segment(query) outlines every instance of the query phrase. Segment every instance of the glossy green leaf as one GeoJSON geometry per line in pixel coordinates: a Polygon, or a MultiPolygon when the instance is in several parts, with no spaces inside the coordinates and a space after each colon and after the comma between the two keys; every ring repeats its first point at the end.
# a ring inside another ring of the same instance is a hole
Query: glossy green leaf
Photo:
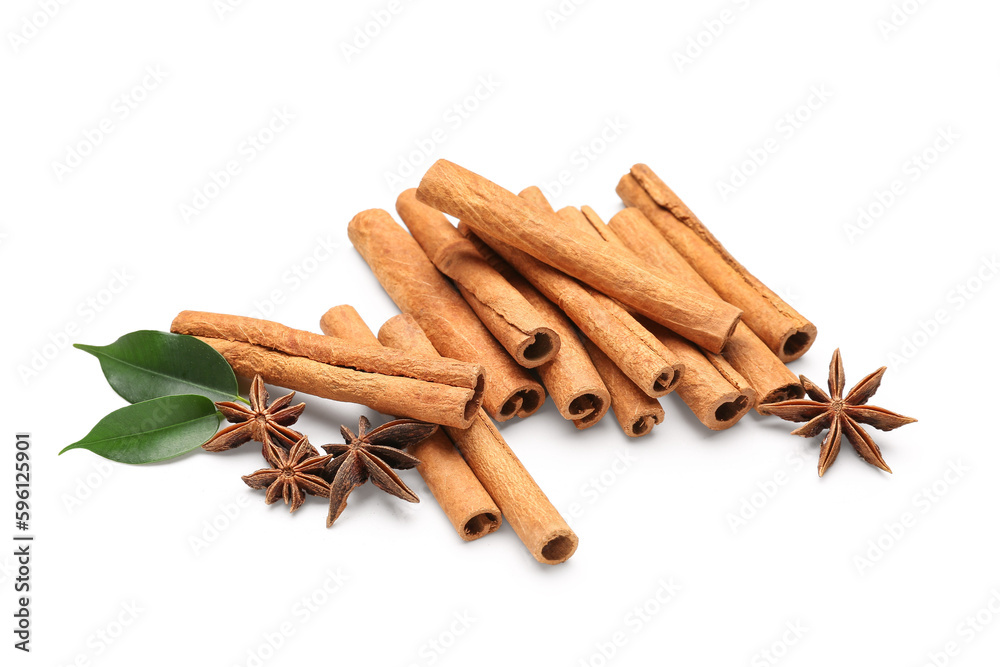
{"type": "Polygon", "coordinates": [[[107,380],[116,392],[132,404],[159,397],[182,394],[198,394],[216,401],[239,400],[237,380],[231,367],[222,356],[208,344],[191,336],[155,331],[137,331],[123,336],[108,346],[74,345],[98,358],[107,380]]]}
{"type": "Polygon", "coordinates": [[[150,463],[175,457],[198,448],[217,432],[222,417],[211,400],[200,395],[177,395],[157,398],[126,406],[107,415],[82,439],[64,448],[60,454],[72,449],[86,449],[106,458],[123,463],[135,464],[150,463]]]}

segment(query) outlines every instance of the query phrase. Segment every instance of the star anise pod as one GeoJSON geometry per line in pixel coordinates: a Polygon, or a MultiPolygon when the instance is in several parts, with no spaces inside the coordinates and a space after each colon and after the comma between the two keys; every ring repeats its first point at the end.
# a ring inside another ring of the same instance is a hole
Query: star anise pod
{"type": "Polygon", "coordinates": [[[328,455],[314,455],[315,450],[304,436],[287,451],[281,448],[274,448],[273,453],[276,460],[271,468],[262,469],[241,478],[247,485],[256,489],[268,489],[264,501],[270,505],[282,497],[286,505],[290,505],[290,513],[295,511],[304,503],[305,493],[325,497],[329,495],[330,485],[321,475],[332,456],[328,455]]]}
{"type": "Polygon", "coordinates": [[[326,445],[322,448],[333,456],[327,465],[326,472],[331,481],[330,502],[327,525],[331,526],[345,509],[348,495],[370,478],[377,487],[388,493],[410,502],[419,502],[418,498],[391,469],[409,469],[419,464],[419,460],[402,450],[425,439],[434,433],[438,426],[410,419],[402,419],[389,422],[369,431],[370,421],[363,415],[359,420],[359,430],[357,436],[345,426],[341,426],[341,431],[346,443],[326,445]]]}
{"type": "Polygon", "coordinates": [[[830,365],[829,382],[830,396],[804,376],[800,376],[801,385],[812,400],[799,399],[761,405],[758,410],[761,414],[778,416],[784,420],[807,423],[791,433],[805,437],[812,437],[829,428],[829,433],[822,443],[818,468],[819,476],[823,475],[836,458],[839,452],[842,435],[846,436],[862,459],[888,472],[892,472],[883,459],[878,446],[859,424],[867,424],[886,432],[917,420],[881,408],[865,405],[878,389],[886,367],[881,368],[865,377],[844,397],[845,376],[840,350],[836,349],[830,365]]]}
{"type": "MultiPolygon", "coordinates": [[[[256,375],[252,382],[249,395],[250,408],[235,402],[217,402],[216,406],[229,422],[234,423],[220,431],[211,439],[201,446],[206,450],[216,452],[233,449],[251,441],[262,442],[264,458],[273,465],[277,461],[272,450],[279,449],[285,450],[302,439],[304,435],[286,427],[297,422],[305,407],[304,403],[288,407],[295,395],[294,391],[268,404],[268,394],[260,375],[256,375]]],[[[308,448],[313,456],[318,455],[318,451],[309,444],[308,448]]]]}

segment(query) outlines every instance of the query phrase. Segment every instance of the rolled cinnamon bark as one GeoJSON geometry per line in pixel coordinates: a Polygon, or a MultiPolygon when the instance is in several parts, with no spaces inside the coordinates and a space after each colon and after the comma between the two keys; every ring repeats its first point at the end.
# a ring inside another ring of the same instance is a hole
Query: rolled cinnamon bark
{"type": "Polygon", "coordinates": [[[507,244],[576,278],[710,350],[721,351],[740,317],[740,310],[718,299],[708,299],[659,276],[650,276],[641,264],[619,250],[588,237],[580,237],[563,231],[551,215],[479,175],[443,159],[437,161],[423,177],[417,192],[419,200],[466,223],[478,233],[507,244]]]}
{"type": "Polygon", "coordinates": [[[618,304],[606,296],[582,285],[574,279],[521,251],[485,234],[475,235],[462,221],[458,229],[468,238],[475,236],[501,256],[535,287],[554,303],[579,327],[583,334],[597,344],[633,382],[651,397],[659,397],[674,390],[684,368],[671,353],[618,304]]]}
{"type": "Polygon", "coordinates": [[[540,188],[536,186],[528,186],[517,195],[535,206],[549,213],[554,213],[556,212],[540,188]]]}
{"type": "Polygon", "coordinates": [[[544,388],[513,360],[486,329],[468,305],[431,263],[415,240],[383,210],[373,209],[359,213],[349,222],[348,231],[350,239],[391,298],[403,312],[411,314],[443,356],[481,364],[485,371],[486,382],[482,407],[499,422],[516,416],[525,417],[536,411],[544,401],[544,388]]]}
{"type": "MultiPolygon", "coordinates": [[[[678,385],[677,394],[700,421],[709,429],[721,430],[733,427],[756,403],[757,394],[747,381],[730,366],[722,356],[703,350],[660,325],[647,320],[642,324],[685,365],[685,372],[678,385]]],[[[627,246],[601,219],[592,208],[584,206],[582,210],[567,207],[559,211],[559,217],[573,228],[585,234],[592,234],[632,254],[627,246]]]]}
{"type": "MultiPolygon", "coordinates": [[[[631,438],[636,438],[652,433],[653,427],[663,421],[663,408],[659,401],[640,389],[601,349],[585,336],[581,336],[582,342],[605,386],[611,399],[611,408],[624,434],[631,438]]],[[[531,185],[520,192],[517,196],[530,202],[539,208],[550,213],[555,213],[549,201],[537,186],[531,185]]],[[[482,246],[486,245],[476,239],[482,246]]],[[[492,252],[488,247],[486,252],[492,252]]],[[[576,215],[570,211],[569,215],[576,215]]]]}
{"type": "Polygon", "coordinates": [[[183,310],[174,320],[171,327],[172,332],[195,336],[208,343],[223,355],[239,376],[252,377],[257,374],[270,384],[334,400],[359,403],[384,413],[395,414],[434,423],[463,427],[470,424],[482,401],[484,379],[482,366],[448,359],[429,359],[392,350],[361,349],[321,335],[289,328],[273,322],[243,317],[183,310]]]}
{"type": "MultiPolygon", "coordinates": [[[[689,371],[682,358],[674,351],[675,341],[684,340],[678,337],[665,339],[658,336],[637,320],[620,303],[594,290],[590,290],[592,296],[606,309],[616,314],[621,321],[626,324],[632,333],[648,347],[672,362],[675,372],[669,384],[669,391],[659,394],[644,391],[650,399],[654,399],[678,388],[683,384],[682,377],[689,371]],[[662,344],[657,347],[654,340],[662,344]]],[[[556,216],[585,235],[592,235],[595,230],[585,214],[585,210],[595,217],[595,212],[587,206],[584,211],[568,205],[556,212],[556,216]]],[[[532,185],[524,191],[530,201],[537,206],[549,212],[554,210],[540,189],[532,185]]],[[[655,411],[648,402],[637,402],[622,395],[618,402],[626,412],[640,408],[644,414],[655,411]]],[[[617,378],[612,378],[612,383],[619,385],[617,378]]],[[[628,250],[622,244],[616,246],[628,250]]],[[[662,409],[660,405],[661,419],[662,421],[662,409]]],[[[651,429],[658,421],[650,425],[651,429]]]]}
{"type": "Polygon", "coordinates": [[[515,288],[536,310],[559,336],[562,342],[559,352],[552,360],[540,366],[536,370],[561,415],[580,430],[592,426],[602,419],[610,406],[611,396],[575,329],[563,312],[543,295],[479,239],[473,236],[469,240],[483,258],[515,288]]]}
{"type": "Polygon", "coordinates": [[[719,296],[743,311],[742,319],[784,363],[796,359],[809,349],[816,337],[816,327],[755,277],[732,256],[670,188],[646,164],[636,164],[619,182],[617,192],[626,205],[639,208],[669,242],[710,285],[719,296]]]}
{"type": "MultiPolygon", "coordinates": [[[[458,534],[463,540],[472,541],[495,531],[501,524],[501,512],[444,431],[439,428],[433,435],[408,449],[421,462],[416,468],[458,534]]],[[[342,305],[329,309],[321,318],[321,328],[326,335],[344,340],[360,346],[382,348],[381,343],[352,306],[342,305]]]]}
{"type": "MultiPolygon", "coordinates": [[[[747,325],[741,322],[734,332],[723,354],[732,367],[748,381],[757,394],[756,405],[800,398],[805,394],[797,377],[747,325]]],[[[668,272],[691,288],[706,294],[715,294],[714,290],[686,261],[642,213],[638,208],[628,208],[614,215],[609,223],[609,227],[621,241],[649,264],[664,272],[668,272]]]]}
{"type": "MultiPolygon", "coordinates": [[[[572,556],[578,546],[578,538],[511,450],[486,413],[481,410],[469,429],[445,428],[478,478],[496,502],[514,531],[536,559],[544,564],[559,564],[572,556]]],[[[385,345],[415,353],[436,354],[434,348],[426,338],[415,320],[406,314],[390,318],[378,333],[379,340],[385,345]]]]}
{"type": "Polygon", "coordinates": [[[612,410],[625,435],[632,437],[641,437],[651,432],[654,426],[662,422],[664,417],[664,411],[658,399],[649,396],[644,392],[622,372],[620,368],[589,339],[584,338],[583,343],[609,392],[612,410]]]}
{"type": "Polygon", "coordinates": [[[521,365],[528,368],[538,367],[553,358],[559,350],[560,340],[558,335],[523,296],[516,290],[482,258],[469,241],[464,238],[442,213],[416,200],[414,188],[403,192],[397,199],[396,208],[405,225],[436,268],[453,280],[456,287],[487,328],[514,359],[521,365]]]}
{"type": "Polygon", "coordinates": [[[377,338],[354,307],[347,304],[330,307],[320,318],[320,328],[326,336],[346,341],[353,344],[370,348],[383,348],[377,338]]]}
{"type": "Polygon", "coordinates": [[[702,424],[712,430],[724,430],[733,426],[756,404],[757,394],[747,380],[734,369],[723,356],[702,350],[655,322],[645,321],[646,326],[665,345],[672,350],[685,365],[686,371],[677,389],[677,394],[702,424]]]}

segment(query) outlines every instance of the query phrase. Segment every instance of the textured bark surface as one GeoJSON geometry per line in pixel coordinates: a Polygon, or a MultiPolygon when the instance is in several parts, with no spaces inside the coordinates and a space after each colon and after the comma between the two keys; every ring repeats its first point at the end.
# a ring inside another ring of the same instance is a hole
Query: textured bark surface
{"type": "Polygon", "coordinates": [[[709,299],[660,276],[649,276],[642,266],[627,254],[589,237],[565,233],[552,214],[535,206],[484,178],[446,160],[438,160],[426,173],[416,194],[421,201],[466,223],[478,233],[503,242],[576,278],[710,350],[721,351],[740,316],[739,309],[719,299],[709,299]]]}
{"type": "Polygon", "coordinates": [[[585,338],[583,342],[609,393],[613,412],[624,433],[630,437],[639,437],[649,434],[655,426],[663,421],[664,411],[658,399],[649,396],[633,382],[589,339],[585,338]]]}
{"type": "MultiPolygon", "coordinates": [[[[504,440],[486,413],[480,410],[472,425],[468,429],[446,428],[449,434],[478,478],[500,508],[508,523],[536,559],[541,563],[554,564],[563,562],[572,556],[578,546],[578,538],[549,500],[504,440]]],[[[379,332],[378,337],[383,344],[416,353],[436,354],[434,350],[413,318],[403,315],[389,319],[379,332]]]]}
{"type": "MultiPolygon", "coordinates": [[[[624,309],[604,295],[581,284],[571,277],[517,249],[491,237],[475,234],[460,222],[459,229],[469,238],[476,237],[497,253],[567,315],[587,338],[591,340],[615,362],[629,378],[651,397],[658,397],[673,391],[683,367],[669,351],[642,327],[624,309]]],[[[562,225],[557,217],[554,224],[562,225]]]]}
{"type": "MultiPolygon", "coordinates": [[[[460,537],[467,541],[475,540],[497,530],[501,524],[501,512],[444,431],[440,428],[434,434],[409,448],[409,452],[420,460],[417,470],[460,537]]],[[[321,318],[321,328],[326,335],[344,340],[360,346],[372,347],[381,349],[382,345],[354,308],[347,304],[329,309],[321,318]]]]}
{"type": "Polygon", "coordinates": [[[243,317],[183,310],[170,326],[173,332],[197,336],[219,350],[238,374],[249,378],[259,373],[267,383],[331,399],[364,404],[380,411],[427,421],[461,426],[469,423],[482,401],[484,377],[482,366],[443,359],[431,360],[393,350],[360,349],[318,334],[294,329],[272,322],[243,317]]]}
{"type": "MultiPolygon", "coordinates": [[[[722,354],[736,371],[745,378],[756,391],[757,405],[803,397],[804,393],[797,377],[745,323],[740,322],[722,354]]],[[[628,208],[615,215],[609,222],[610,230],[640,257],[659,270],[671,273],[676,279],[684,281],[692,288],[707,294],[715,294],[714,290],[690,265],[638,209],[628,208]]]]}
{"type": "Polygon", "coordinates": [[[536,411],[544,401],[544,389],[524,368],[518,365],[483,325],[469,306],[434,266],[414,239],[383,210],[374,209],[360,212],[349,222],[348,233],[351,241],[368,264],[378,280],[400,310],[413,316],[442,356],[480,364],[484,367],[486,383],[483,399],[483,408],[500,422],[516,416],[525,417],[536,411]]]}
{"type": "MultiPolygon", "coordinates": [[[[713,430],[723,430],[736,424],[756,402],[757,394],[745,379],[740,375],[719,355],[702,349],[656,323],[644,319],[642,325],[664,345],[686,367],[677,387],[678,395],[698,419],[707,427],[713,430]]],[[[568,207],[559,211],[560,218],[582,233],[594,235],[628,252],[632,252],[615,231],[608,227],[592,208],[584,207],[580,210],[568,207]]],[[[657,271],[655,267],[647,263],[648,270],[657,271]]]]}
{"type": "Polygon", "coordinates": [[[805,353],[815,340],[817,328],[755,277],[732,256],[670,188],[645,164],[637,164],[619,182],[617,192],[626,205],[639,208],[694,269],[708,282],[719,296],[743,311],[742,319],[783,362],[791,361],[805,353]]]}
{"type": "Polygon", "coordinates": [[[394,350],[363,348],[316,333],[296,329],[274,322],[246,317],[196,311],[183,311],[172,321],[171,330],[177,333],[248,343],[328,364],[371,373],[407,377],[473,389],[480,384],[482,369],[479,364],[451,359],[428,359],[394,350]]]}
{"type": "Polygon", "coordinates": [[[674,352],[685,365],[685,373],[677,389],[677,394],[702,424],[712,430],[722,430],[732,427],[756,404],[757,394],[746,379],[732,368],[723,356],[701,350],[655,322],[647,322],[646,326],[662,343],[674,352]]]}
{"type": "Polygon", "coordinates": [[[266,383],[328,399],[361,404],[385,414],[394,414],[433,423],[463,427],[471,422],[478,411],[474,390],[429,382],[407,377],[370,373],[331,365],[252,344],[198,336],[222,354],[237,375],[249,378],[259,374],[266,383]]]}
{"type": "Polygon", "coordinates": [[[328,336],[371,348],[383,349],[376,336],[353,306],[345,304],[330,308],[321,318],[320,325],[322,332],[328,336]]]}
{"type": "Polygon", "coordinates": [[[542,365],[554,357],[560,348],[560,337],[531,304],[485,261],[470,242],[461,235],[442,213],[416,200],[414,188],[403,192],[396,201],[397,211],[414,238],[437,269],[449,277],[486,327],[514,359],[522,366],[532,368],[542,365]]]}
{"type": "Polygon", "coordinates": [[[583,429],[592,426],[601,420],[609,408],[611,397],[572,323],[565,314],[480,240],[473,236],[477,250],[545,319],[558,334],[562,342],[559,353],[550,361],[536,369],[558,410],[565,419],[571,420],[576,428],[583,429]]]}

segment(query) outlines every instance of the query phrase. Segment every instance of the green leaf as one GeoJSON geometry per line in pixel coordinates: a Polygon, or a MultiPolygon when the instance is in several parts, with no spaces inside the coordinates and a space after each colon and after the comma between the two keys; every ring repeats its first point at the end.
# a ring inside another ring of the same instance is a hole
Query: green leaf
{"type": "Polygon", "coordinates": [[[216,433],[222,418],[210,399],[200,395],[176,395],[157,398],[126,406],[107,415],[82,439],[64,448],[60,454],[72,449],[86,449],[114,461],[131,464],[151,463],[175,457],[200,447],[216,433]]]}
{"type": "Polygon", "coordinates": [[[126,334],[108,346],[74,345],[98,358],[107,380],[117,393],[132,404],[158,397],[181,394],[198,394],[216,401],[243,400],[238,397],[238,386],[234,372],[226,360],[208,344],[191,336],[148,330],[126,334]]]}

